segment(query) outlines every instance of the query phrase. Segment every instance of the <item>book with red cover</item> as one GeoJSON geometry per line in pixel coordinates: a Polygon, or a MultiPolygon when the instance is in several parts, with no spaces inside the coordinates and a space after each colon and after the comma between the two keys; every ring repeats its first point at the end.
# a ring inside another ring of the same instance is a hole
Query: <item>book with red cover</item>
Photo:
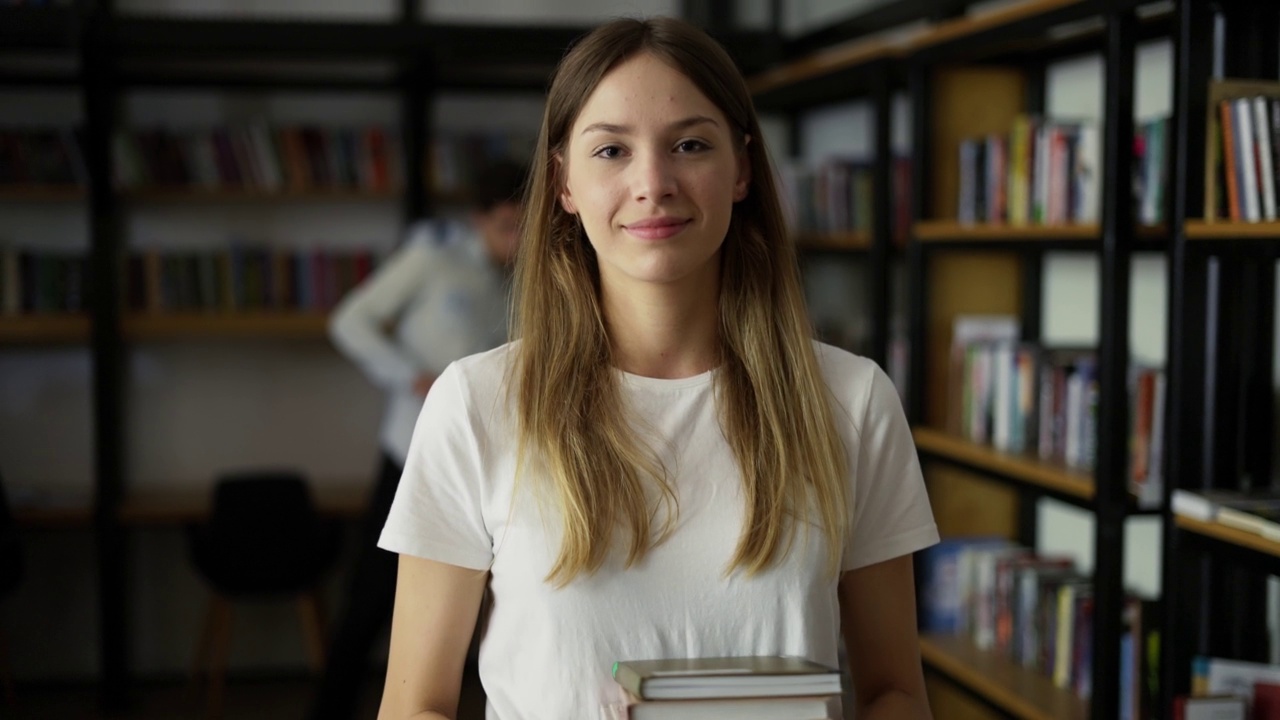
{"type": "Polygon", "coordinates": [[[1280,720],[1280,684],[1265,682],[1256,682],[1254,686],[1253,709],[1252,720],[1280,720]]]}

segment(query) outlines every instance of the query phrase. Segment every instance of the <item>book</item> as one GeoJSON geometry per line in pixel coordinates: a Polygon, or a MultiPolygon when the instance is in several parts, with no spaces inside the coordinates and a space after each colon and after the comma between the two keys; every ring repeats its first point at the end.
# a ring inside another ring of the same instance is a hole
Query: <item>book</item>
{"type": "Polygon", "coordinates": [[[1196,669],[1204,675],[1203,694],[1210,696],[1232,696],[1242,698],[1247,703],[1253,702],[1255,686],[1262,683],[1280,684],[1280,666],[1212,657],[1208,658],[1197,657],[1196,661],[1201,667],[1196,669]]]}
{"type": "Polygon", "coordinates": [[[921,613],[922,629],[927,632],[948,634],[961,632],[964,625],[962,618],[966,610],[967,578],[962,576],[962,559],[966,551],[981,548],[1006,546],[1009,542],[1001,538],[986,537],[949,538],[922,552],[922,573],[921,613]]]}
{"type": "Polygon", "coordinates": [[[1261,535],[1268,539],[1280,542],[1280,497],[1263,495],[1258,497],[1247,497],[1239,500],[1226,502],[1218,509],[1217,520],[1221,524],[1261,535]]]}
{"type": "Polygon", "coordinates": [[[770,656],[748,656],[719,658],[682,658],[615,662],[612,673],[615,681],[634,696],[643,700],[773,697],[787,697],[837,694],[841,692],[841,676],[837,669],[796,657],[770,656]]]}
{"type": "Polygon", "coordinates": [[[1203,490],[1196,492],[1178,489],[1174,491],[1172,499],[1174,513],[1207,522],[1214,522],[1261,535],[1280,542],[1280,491],[1270,490],[1239,491],[1227,490],[1203,490]]]}
{"type": "Polygon", "coordinates": [[[627,720],[840,720],[842,713],[839,695],[777,698],[670,700],[647,702],[637,700],[627,707],[627,720]]]}
{"type": "Polygon", "coordinates": [[[1174,720],[1246,720],[1244,699],[1236,697],[1197,697],[1177,696],[1174,701],[1174,720]]]}
{"type": "Polygon", "coordinates": [[[1254,683],[1253,700],[1253,715],[1252,720],[1280,720],[1280,684],[1260,681],[1254,683]]]}

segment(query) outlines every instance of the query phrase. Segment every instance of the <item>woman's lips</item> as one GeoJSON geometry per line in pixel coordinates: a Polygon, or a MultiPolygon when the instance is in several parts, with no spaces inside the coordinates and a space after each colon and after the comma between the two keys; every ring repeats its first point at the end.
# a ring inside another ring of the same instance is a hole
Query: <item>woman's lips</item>
{"type": "Polygon", "coordinates": [[[660,218],[636,222],[624,226],[628,233],[638,238],[648,240],[659,240],[669,238],[679,233],[691,222],[687,219],[667,218],[660,218]]]}

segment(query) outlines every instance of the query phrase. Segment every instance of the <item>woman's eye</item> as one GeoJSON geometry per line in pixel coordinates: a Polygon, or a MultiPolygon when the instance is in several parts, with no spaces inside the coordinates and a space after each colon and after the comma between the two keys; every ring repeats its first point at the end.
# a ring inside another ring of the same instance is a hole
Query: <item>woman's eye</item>
{"type": "Polygon", "coordinates": [[[677,151],[686,153],[693,152],[698,152],[710,148],[707,144],[699,140],[683,140],[677,146],[677,151]]]}
{"type": "Polygon", "coordinates": [[[594,154],[594,156],[606,159],[614,159],[620,157],[622,150],[617,146],[610,145],[598,149],[594,154]]]}

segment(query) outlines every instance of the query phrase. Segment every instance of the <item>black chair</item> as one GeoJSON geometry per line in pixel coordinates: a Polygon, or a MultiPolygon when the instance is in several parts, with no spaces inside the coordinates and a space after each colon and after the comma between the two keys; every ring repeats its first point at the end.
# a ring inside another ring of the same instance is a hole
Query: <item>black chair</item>
{"type": "Polygon", "coordinates": [[[263,472],[231,475],[219,479],[215,485],[212,510],[207,522],[189,527],[191,561],[211,587],[212,595],[203,633],[197,647],[193,676],[197,678],[208,668],[208,716],[220,717],[230,644],[232,603],[235,599],[290,598],[296,602],[312,667],[317,672],[324,666],[325,629],[319,590],[325,574],[333,567],[340,548],[340,524],[335,520],[320,517],[313,504],[306,480],[295,472],[263,472]]]}
{"type": "MultiPolygon", "coordinates": [[[[10,596],[21,583],[24,569],[23,556],[19,540],[16,521],[8,505],[3,476],[0,474],[0,601],[10,596]]],[[[14,702],[13,684],[8,661],[7,641],[0,627],[0,687],[3,691],[6,702],[10,704],[14,702]]]]}

